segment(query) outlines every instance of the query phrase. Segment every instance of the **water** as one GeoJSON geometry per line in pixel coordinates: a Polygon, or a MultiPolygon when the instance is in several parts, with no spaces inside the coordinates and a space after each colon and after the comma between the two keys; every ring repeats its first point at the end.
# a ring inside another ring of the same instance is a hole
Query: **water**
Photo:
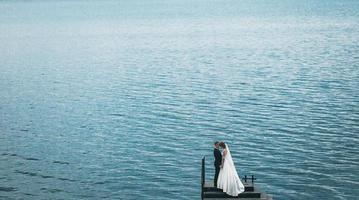
{"type": "Polygon", "coordinates": [[[200,199],[200,159],[207,155],[208,180],[212,175],[212,143],[216,140],[228,141],[239,174],[256,174],[261,189],[279,199],[357,199],[359,195],[359,10],[359,1],[255,1],[249,0],[219,1],[0,1],[0,199],[200,199]]]}

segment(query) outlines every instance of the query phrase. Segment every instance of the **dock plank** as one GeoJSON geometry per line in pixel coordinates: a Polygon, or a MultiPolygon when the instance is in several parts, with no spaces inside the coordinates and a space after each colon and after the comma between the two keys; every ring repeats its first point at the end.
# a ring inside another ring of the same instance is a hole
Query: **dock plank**
{"type": "MultiPolygon", "coordinates": [[[[222,191],[222,190],[215,187],[214,186],[214,182],[212,181],[206,181],[204,184],[204,191],[222,191]]],[[[242,182],[245,187],[245,192],[254,191],[254,185],[252,183],[246,182],[242,182]]]]}

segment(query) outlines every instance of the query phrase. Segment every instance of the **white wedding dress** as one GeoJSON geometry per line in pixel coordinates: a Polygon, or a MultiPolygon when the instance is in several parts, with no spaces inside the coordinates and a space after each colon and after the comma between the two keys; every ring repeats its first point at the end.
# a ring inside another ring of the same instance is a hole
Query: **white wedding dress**
{"type": "Polygon", "coordinates": [[[233,196],[237,196],[241,193],[244,192],[244,186],[241,181],[238,175],[228,147],[228,145],[226,145],[227,153],[224,157],[223,156],[224,160],[223,168],[220,170],[217,183],[217,187],[223,190],[223,192],[227,193],[229,195],[233,196]]]}

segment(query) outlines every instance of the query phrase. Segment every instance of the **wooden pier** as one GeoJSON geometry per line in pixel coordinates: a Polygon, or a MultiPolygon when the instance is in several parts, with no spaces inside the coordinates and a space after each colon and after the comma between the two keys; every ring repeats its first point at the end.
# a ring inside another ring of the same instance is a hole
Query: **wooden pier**
{"type": "Polygon", "coordinates": [[[254,175],[250,176],[245,175],[241,180],[243,184],[245,187],[245,191],[237,196],[235,197],[228,195],[222,191],[222,190],[215,187],[214,186],[213,180],[209,181],[206,181],[205,176],[205,158],[204,156],[202,160],[201,177],[201,199],[204,200],[232,200],[236,199],[247,200],[272,200],[272,197],[258,190],[258,189],[254,184],[255,179],[254,175]]]}

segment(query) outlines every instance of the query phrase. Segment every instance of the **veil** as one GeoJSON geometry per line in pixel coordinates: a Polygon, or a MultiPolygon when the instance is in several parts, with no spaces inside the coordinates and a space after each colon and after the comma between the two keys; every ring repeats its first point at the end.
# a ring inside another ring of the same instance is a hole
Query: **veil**
{"type": "Polygon", "coordinates": [[[234,164],[230,151],[229,147],[227,143],[225,143],[227,151],[226,160],[228,163],[232,171],[235,175],[236,176],[238,176],[237,171],[234,164]]]}

